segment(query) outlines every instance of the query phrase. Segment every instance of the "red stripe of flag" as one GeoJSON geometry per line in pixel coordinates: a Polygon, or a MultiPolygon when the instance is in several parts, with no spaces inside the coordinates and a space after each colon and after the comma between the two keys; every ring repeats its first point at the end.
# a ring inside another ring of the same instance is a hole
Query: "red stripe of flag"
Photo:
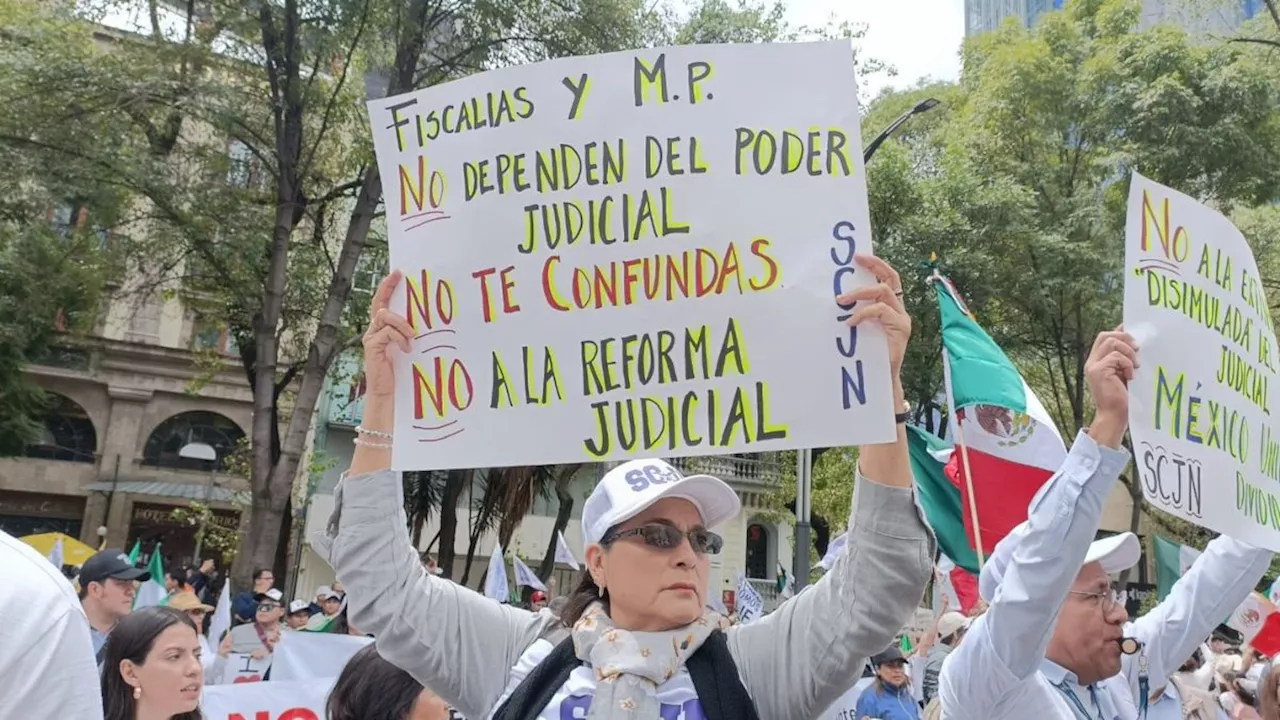
{"type": "MultiPolygon", "coordinates": [[[[1052,477],[1052,472],[1041,468],[1014,463],[969,447],[967,454],[969,465],[973,475],[973,491],[976,496],[979,522],[985,554],[991,554],[1000,540],[1027,518],[1029,504],[1040,487],[1052,477]]],[[[970,546],[976,548],[968,485],[965,481],[962,454],[958,446],[946,467],[947,478],[960,489],[966,531],[970,546]]]]}

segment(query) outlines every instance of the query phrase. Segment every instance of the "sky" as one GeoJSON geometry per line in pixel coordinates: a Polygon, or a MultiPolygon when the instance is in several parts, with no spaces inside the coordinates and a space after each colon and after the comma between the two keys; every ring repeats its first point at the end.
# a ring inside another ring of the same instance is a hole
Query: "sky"
{"type": "Polygon", "coordinates": [[[865,56],[878,58],[896,67],[899,74],[895,77],[873,77],[863,81],[863,97],[873,97],[884,87],[906,87],[925,76],[941,80],[957,80],[959,72],[959,50],[964,34],[963,0],[782,0],[788,7],[788,18],[792,23],[820,26],[832,15],[839,19],[865,23],[869,30],[861,45],[865,56]]]}

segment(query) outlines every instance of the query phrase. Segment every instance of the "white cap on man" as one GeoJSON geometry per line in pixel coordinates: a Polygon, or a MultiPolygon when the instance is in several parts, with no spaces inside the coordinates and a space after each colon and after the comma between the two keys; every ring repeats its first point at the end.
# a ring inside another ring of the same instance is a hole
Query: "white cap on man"
{"type": "MultiPolygon", "coordinates": [[[[1111,575],[1131,568],[1139,562],[1142,551],[1140,541],[1132,532],[1124,532],[1092,542],[1082,566],[1098,561],[1106,574],[1111,575]]],[[[1022,537],[1029,531],[1028,523],[1024,522],[1014,528],[1005,538],[1000,541],[982,569],[979,580],[979,594],[984,601],[991,602],[1009,564],[1011,558],[1022,537]]]]}
{"type": "Polygon", "coordinates": [[[738,515],[742,504],[736,492],[720,479],[709,475],[684,476],[679,470],[661,459],[631,460],[610,470],[596,486],[584,504],[582,518],[584,545],[598,544],[610,529],[634,517],[663,498],[675,497],[687,500],[697,508],[706,527],[712,528],[738,515]]]}

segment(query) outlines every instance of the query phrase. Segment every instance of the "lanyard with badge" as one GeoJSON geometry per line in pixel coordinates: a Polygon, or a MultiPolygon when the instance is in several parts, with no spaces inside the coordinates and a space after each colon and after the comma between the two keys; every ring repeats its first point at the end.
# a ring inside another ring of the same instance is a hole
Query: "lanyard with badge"
{"type": "Polygon", "coordinates": [[[1140,720],[1146,720],[1148,711],[1150,691],[1149,692],[1148,662],[1145,648],[1141,648],[1138,660],[1139,664],[1140,717],[1140,720]]]}
{"type": "MultiPolygon", "coordinates": [[[[1074,707],[1079,712],[1079,717],[1083,720],[1094,720],[1094,716],[1089,713],[1080,699],[1065,681],[1053,684],[1074,707]]],[[[1096,717],[1099,720],[1104,720],[1100,704],[1094,686],[1091,685],[1088,687],[1093,704],[1098,710],[1096,717]]]]}

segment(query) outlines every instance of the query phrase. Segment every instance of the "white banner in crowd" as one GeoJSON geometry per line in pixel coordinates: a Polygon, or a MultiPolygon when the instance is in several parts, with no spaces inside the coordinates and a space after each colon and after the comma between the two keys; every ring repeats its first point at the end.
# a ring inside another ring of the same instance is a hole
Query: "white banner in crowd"
{"type": "Polygon", "coordinates": [[[736,601],[736,613],[741,624],[748,624],[764,615],[764,604],[761,596],[742,573],[738,573],[738,585],[736,601]]]}
{"type": "Polygon", "coordinates": [[[225,664],[221,684],[237,684],[262,682],[272,666],[273,659],[272,654],[258,660],[245,653],[230,653],[225,664]]]}
{"type": "Polygon", "coordinates": [[[325,703],[336,678],[316,680],[205,686],[201,702],[201,709],[206,720],[323,720],[325,716],[325,703]]]}
{"type": "Polygon", "coordinates": [[[313,632],[289,632],[282,634],[281,640],[274,648],[271,681],[288,681],[339,676],[343,668],[353,655],[373,640],[367,637],[313,632]]]}
{"type": "Polygon", "coordinates": [[[580,568],[579,564],[569,547],[567,542],[564,537],[563,532],[558,532],[556,540],[555,561],[566,564],[578,571],[580,568]]]}
{"type": "Polygon", "coordinates": [[[1126,240],[1124,325],[1141,347],[1141,365],[1130,385],[1130,424],[1136,465],[1146,499],[1161,509],[1200,526],[1280,552],[1280,428],[1273,413],[1280,410],[1276,338],[1256,262],[1244,237],[1225,217],[1190,198],[1134,173],[1128,205],[1126,240]]]}
{"type": "Polygon", "coordinates": [[[517,587],[523,586],[542,591],[547,593],[547,588],[530,568],[517,556],[513,554],[513,563],[515,578],[515,583],[517,587]]]}
{"type": "Polygon", "coordinates": [[[510,598],[510,588],[507,577],[502,547],[496,544],[491,554],[485,579],[485,596],[500,602],[508,602],[510,598]]]}
{"type": "Polygon", "coordinates": [[[854,73],[848,40],[823,43],[687,46],[568,58],[499,69],[369,104],[377,158],[385,182],[391,265],[407,274],[392,302],[414,329],[413,353],[398,356],[394,466],[404,470],[557,463],[887,442],[894,437],[886,342],[877,327],[855,331],[843,323],[851,310],[834,306],[834,295],[876,282],[852,257],[872,250],[854,73]]]}

